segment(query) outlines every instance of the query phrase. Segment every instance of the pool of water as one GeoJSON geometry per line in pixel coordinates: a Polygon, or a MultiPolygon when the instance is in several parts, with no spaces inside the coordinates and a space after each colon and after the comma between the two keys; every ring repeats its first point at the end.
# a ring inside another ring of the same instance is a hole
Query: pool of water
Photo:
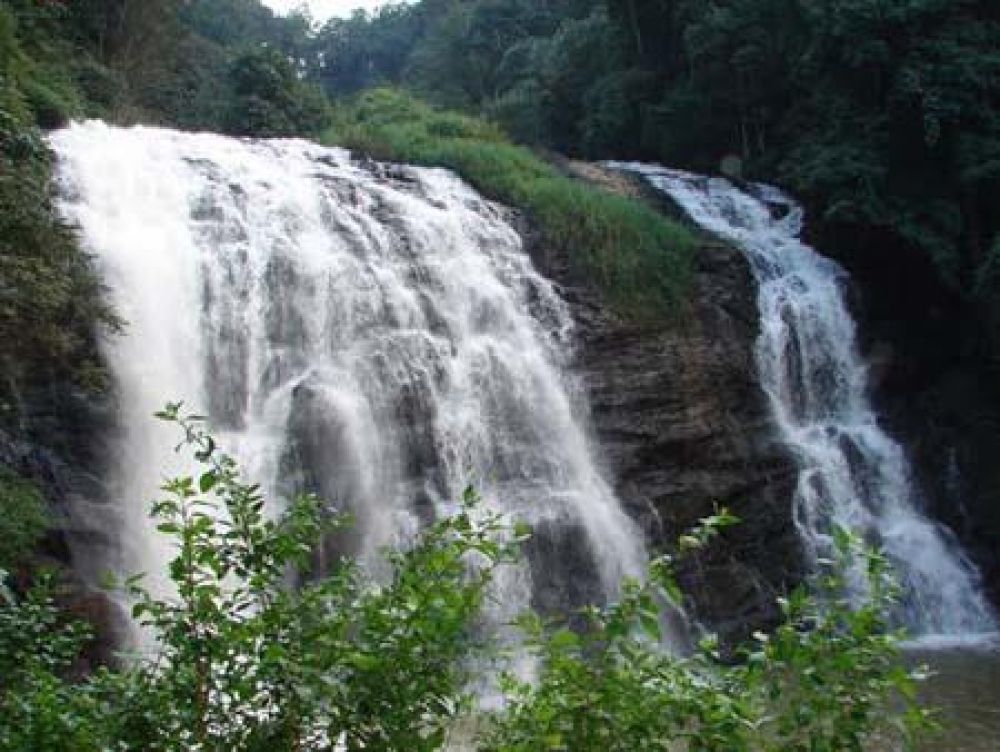
{"type": "Polygon", "coordinates": [[[933,649],[917,647],[907,651],[907,658],[916,665],[926,664],[934,674],[921,687],[920,694],[923,705],[936,709],[941,732],[923,741],[918,748],[919,752],[1000,752],[1000,644],[993,643],[976,646],[937,647],[933,649]]]}

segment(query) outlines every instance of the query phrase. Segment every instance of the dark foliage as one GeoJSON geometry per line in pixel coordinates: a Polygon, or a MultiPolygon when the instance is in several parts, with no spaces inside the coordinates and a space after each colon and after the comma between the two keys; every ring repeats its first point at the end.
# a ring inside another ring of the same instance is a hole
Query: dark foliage
{"type": "Polygon", "coordinates": [[[782,183],[808,202],[824,236],[839,240],[849,263],[869,253],[920,280],[929,274],[943,294],[957,296],[965,339],[978,356],[998,359],[999,292],[993,280],[1000,226],[1000,6],[988,0],[782,0],[554,0],[542,3],[519,0],[429,0],[328,25],[316,42],[326,61],[320,77],[329,92],[339,95],[379,81],[405,83],[438,104],[458,106],[491,116],[521,140],[590,157],[635,157],[708,171],[738,165],[746,176],[782,183]],[[391,62],[373,51],[384,48],[393,52],[391,62]],[[363,57],[363,77],[352,74],[363,57]]]}

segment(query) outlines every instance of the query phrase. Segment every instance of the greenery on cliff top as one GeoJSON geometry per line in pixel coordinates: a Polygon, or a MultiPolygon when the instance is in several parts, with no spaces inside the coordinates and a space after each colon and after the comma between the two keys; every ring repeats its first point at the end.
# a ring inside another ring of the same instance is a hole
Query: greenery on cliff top
{"type": "MultiPolygon", "coordinates": [[[[819,580],[825,605],[799,591],[784,604],[784,621],[771,637],[760,636],[739,665],[723,664],[709,640],[687,658],[671,653],[660,644],[665,602],[677,591],[670,555],[654,561],[646,584],[628,580],[617,602],[581,614],[587,627],[579,632],[524,614],[525,649],[540,659],[537,683],[508,676],[500,683],[508,704],[501,710],[476,709],[470,690],[496,654],[476,629],[496,570],[516,563],[528,530],[507,528],[468,492],[457,514],[430,525],[409,551],[388,553],[388,576],[375,586],[356,563],[342,558],[328,571],[311,571],[311,554],[323,533],[343,523],[325,518],[317,498],[300,497],[276,520],[266,516],[259,486],[244,481],[234,460],[222,454],[198,421],[184,417],[171,405],[161,416],[177,424],[199,465],[197,474],[167,481],[152,514],[176,553],[167,570],[176,590],[165,598],[152,595],[136,577],[122,585],[137,619],[160,636],[157,652],[75,680],[73,666],[91,636],[86,628],[59,615],[49,579],[22,599],[0,585],[0,748],[13,752],[102,752],[106,750],[289,752],[342,749],[399,752],[443,750],[456,720],[475,711],[480,731],[474,745],[484,752],[627,752],[681,749],[706,752],[857,751],[874,732],[898,737],[927,726],[927,715],[913,704],[913,677],[902,668],[894,636],[883,619],[895,595],[883,558],[867,553],[870,601],[857,609],[839,600],[843,584],[835,577],[819,580]],[[303,575],[298,587],[289,588],[289,571],[303,575]]],[[[722,512],[680,540],[677,557],[695,551],[732,520],[722,512]]],[[[859,555],[846,536],[840,535],[842,556],[859,555]]]]}
{"type": "Polygon", "coordinates": [[[71,231],[57,217],[50,195],[50,161],[36,123],[43,123],[78,105],[75,90],[26,52],[18,33],[17,19],[9,9],[0,4],[0,342],[0,424],[17,418],[17,401],[22,390],[54,378],[92,387],[98,382],[100,370],[95,360],[94,338],[97,325],[117,326],[117,321],[102,297],[98,280],[71,231]]]}
{"type": "MultiPolygon", "coordinates": [[[[7,87],[13,60],[22,104],[36,121],[48,127],[76,114],[257,135],[315,134],[329,115],[318,86],[335,99],[381,84],[402,84],[436,105],[456,108],[497,123],[519,143],[593,157],[640,158],[709,171],[741,162],[747,175],[782,183],[807,201],[817,227],[852,268],[903,268],[937,305],[951,306],[972,356],[1000,358],[1000,289],[993,250],[1000,241],[996,208],[1000,202],[1000,6],[989,0],[727,0],[718,4],[689,0],[431,0],[395,4],[313,28],[305,16],[278,17],[256,0],[81,0],[72,3],[2,0],[0,60],[7,87]]],[[[595,195],[539,182],[533,192],[511,177],[530,174],[524,159],[487,137],[490,148],[473,149],[466,139],[431,133],[442,141],[436,151],[412,132],[381,139],[399,153],[456,165],[488,192],[522,199],[546,224],[559,211],[563,228],[587,228],[617,243],[606,222],[579,222],[592,213],[576,207],[595,195]],[[495,162],[518,162],[502,175],[495,162]]],[[[583,238],[580,267],[593,270],[627,308],[648,310],[650,290],[677,291],[682,264],[642,250],[625,261],[583,238]]],[[[642,219],[639,242],[657,233],[642,219]]]]}
{"type": "Polygon", "coordinates": [[[0,4],[0,46],[5,50],[0,55],[16,68],[14,74],[29,112],[40,127],[51,128],[62,124],[70,117],[100,117],[120,124],[143,123],[253,135],[306,135],[318,133],[327,118],[327,102],[318,88],[301,80],[295,60],[299,43],[306,38],[309,23],[301,17],[279,18],[258,3],[241,0],[76,0],[72,2],[39,2],[35,0],[3,0],[0,4]]]}
{"type": "Polygon", "coordinates": [[[334,126],[323,135],[327,142],[355,149],[378,159],[450,167],[487,196],[527,211],[549,246],[563,250],[582,278],[595,282],[617,309],[639,319],[659,318],[676,312],[685,302],[695,242],[691,232],[638,201],[568,178],[527,148],[512,144],[498,128],[484,121],[452,112],[435,110],[403,91],[383,88],[368,91],[338,108],[334,126]]]}
{"type": "Polygon", "coordinates": [[[826,253],[839,255],[851,270],[887,270],[875,279],[889,288],[903,273],[915,298],[904,315],[917,319],[927,309],[949,308],[957,353],[1000,366],[1000,284],[993,250],[1000,241],[1000,3],[992,0],[500,0],[421,0],[329,22],[312,42],[313,54],[325,62],[313,74],[336,97],[375,85],[395,84],[409,87],[434,104],[487,115],[520,142],[593,158],[643,159],[704,172],[718,172],[723,160],[742,165],[745,176],[780,184],[805,201],[826,253]]]}

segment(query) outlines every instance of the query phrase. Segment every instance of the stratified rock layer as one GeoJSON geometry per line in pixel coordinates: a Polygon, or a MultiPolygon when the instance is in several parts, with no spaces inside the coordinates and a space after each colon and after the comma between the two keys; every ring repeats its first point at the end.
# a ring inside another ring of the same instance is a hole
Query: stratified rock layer
{"type": "Polygon", "coordinates": [[[743,521],[684,566],[680,578],[699,619],[725,637],[737,638],[778,618],[774,597],[800,581],[803,571],[800,544],[792,516],[792,491],[796,476],[794,459],[777,439],[766,400],[755,377],[754,346],[758,331],[755,285],[744,257],[734,248],[706,239],[697,254],[689,308],[668,323],[639,325],[621,320],[603,303],[598,292],[574,274],[566,254],[529,242],[534,260],[541,270],[561,283],[577,320],[578,352],[576,366],[584,377],[596,436],[621,499],[632,516],[640,521],[654,550],[670,548],[678,536],[719,507],[728,508],[743,521]]]}

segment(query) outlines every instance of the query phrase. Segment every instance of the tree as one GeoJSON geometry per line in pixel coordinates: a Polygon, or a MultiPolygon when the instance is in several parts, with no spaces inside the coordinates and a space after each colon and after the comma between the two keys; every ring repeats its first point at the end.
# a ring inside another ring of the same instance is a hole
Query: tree
{"type": "Polygon", "coordinates": [[[317,88],[300,80],[291,61],[276,49],[265,46],[243,53],[232,63],[229,72],[233,95],[226,121],[227,130],[235,134],[267,137],[315,134],[328,124],[328,107],[325,97],[317,88]]]}
{"type": "MultiPolygon", "coordinates": [[[[141,574],[124,581],[137,621],[158,636],[158,655],[73,680],[71,666],[91,633],[58,613],[49,577],[22,598],[0,586],[0,744],[10,751],[96,752],[107,749],[180,750],[362,750],[440,750],[455,719],[469,707],[468,686],[482,646],[474,627],[496,567],[514,562],[528,533],[480,509],[474,492],[467,490],[459,513],[431,524],[412,549],[388,553],[389,577],[375,584],[355,563],[343,559],[329,573],[310,573],[311,554],[323,530],[345,521],[329,516],[315,496],[299,496],[278,516],[269,515],[258,485],[242,480],[237,463],[220,450],[197,416],[183,416],[180,405],[169,405],[159,416],[178,427],[200,470],[168,481],[151,512],[177,552],[167,569],[176,591],[158,597],[143,587],[141,574]]],[[[551,627],[532,614],[524,615],[525,648],[540,659],[537,683],[505,678],[506,708],[484,718],[483,751],[556,750],[662,750],[679,741],[691,750],[857,750],[867,734],[898,720],[902,732],[923,728],[928,718],[914,703],[912,676],[899,667],[896,640],[883,618],[896,594],[882,557],[867,552],[870,601],[856,609],[843,599],[843,584],[834,573],[817,579],[818,599],[799,591],[783,603],[786,619],[771,636],[759,635],[740,663],[724,664],[710,639],[691,657],[664,649],[660,626],[681,595],[673,578],[674,556],[654,560],[647,582],[626,581],[617,603],[584,609],[582,628],[551,627]],[[891,710],[901,698],[904,714],[891,710]]],[[[734,519],[722,510],[678,541],[678,558],[700,547],[734,519]]],[[[837,537],[842,557],[856,555],[858,545],[843,532],[837,537]]]]}

